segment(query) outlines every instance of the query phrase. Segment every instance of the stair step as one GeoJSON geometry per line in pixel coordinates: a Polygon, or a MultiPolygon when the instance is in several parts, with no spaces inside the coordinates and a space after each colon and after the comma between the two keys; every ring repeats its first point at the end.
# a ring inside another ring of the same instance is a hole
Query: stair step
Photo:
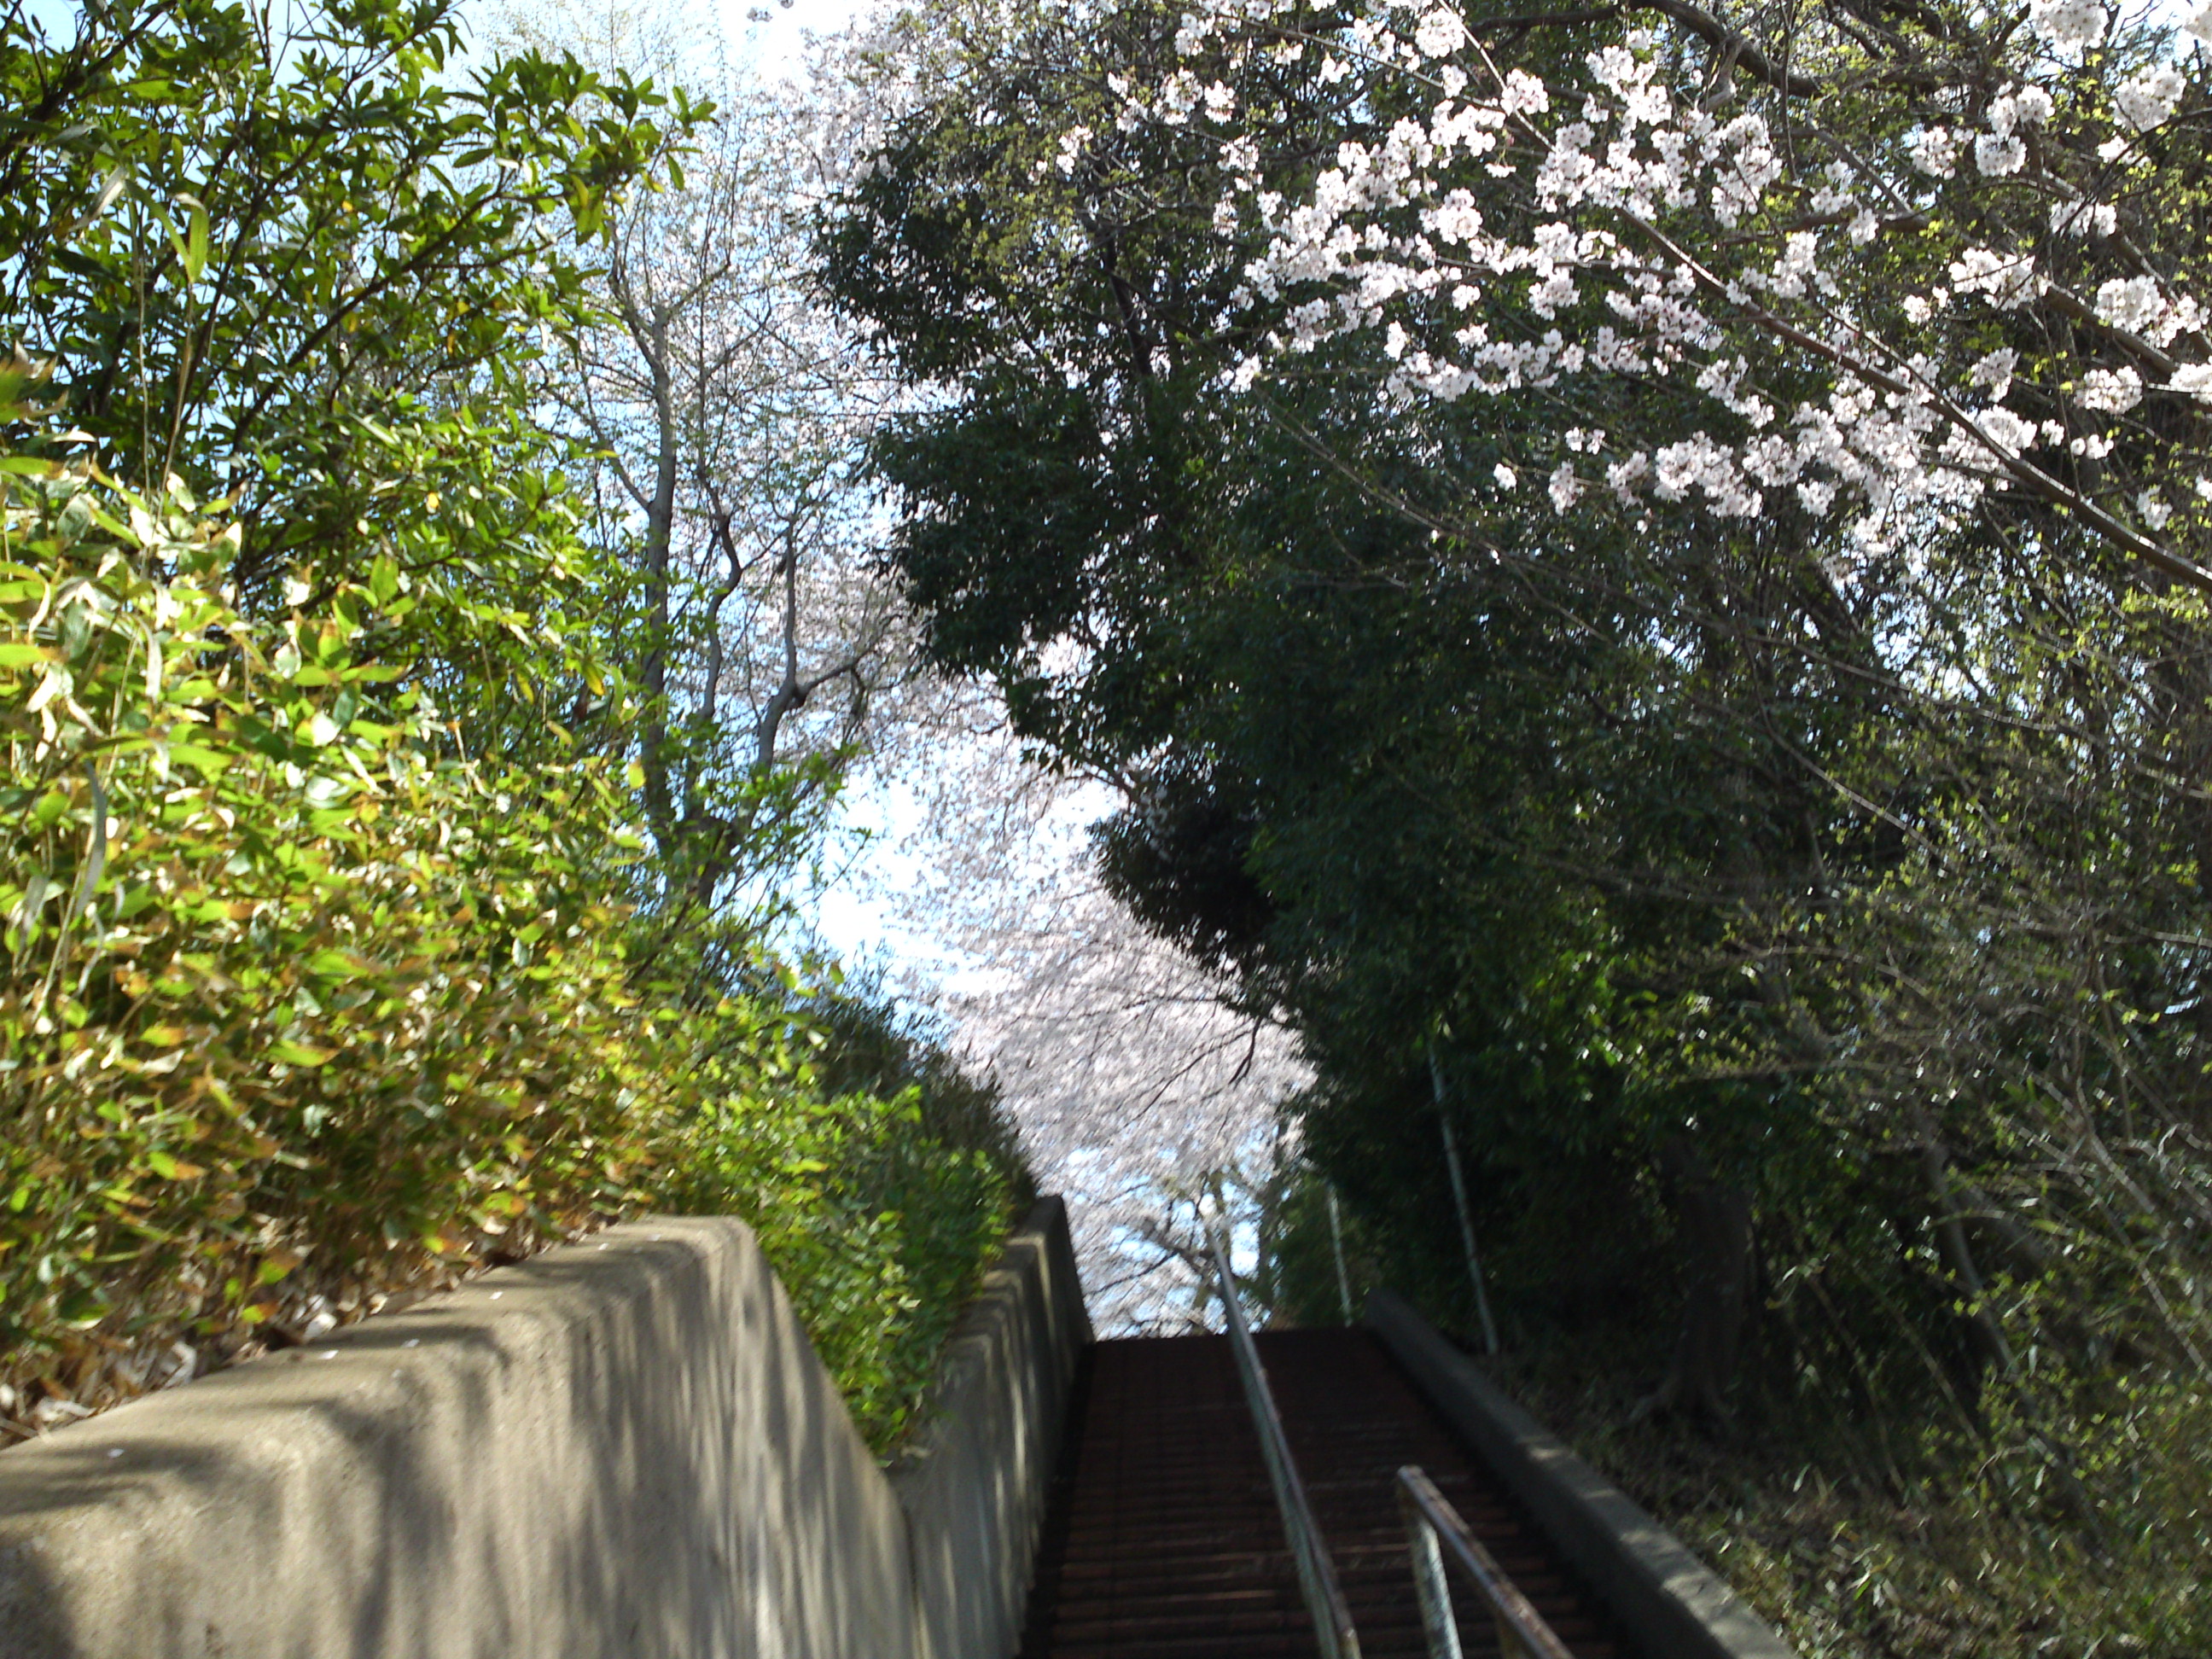
{"type": "MultiPolygon", "coordinates": [[[[1040,1553],[1020,1659],[1316,1659],[1318,1650],[1227,1339],[1200,1336],[1098,1342],[1079,1375],[1040,1553]]],[[[1638,1659],[1615,1626],[1504,1491],[1429,1409],[1378,1342],[1361,1330],[1266,1332],[1256,1340],[1298,1468],[1368,1659],[1425,1659],[1425,1650],[1394,1486],[1398,1467],[1419,1463],[1579,1659],[1638,1659]]],[[[1486,1659],[1498,1650],[1489,1615],[1455,1586],[1466,1659],[1486,1659]]]]}

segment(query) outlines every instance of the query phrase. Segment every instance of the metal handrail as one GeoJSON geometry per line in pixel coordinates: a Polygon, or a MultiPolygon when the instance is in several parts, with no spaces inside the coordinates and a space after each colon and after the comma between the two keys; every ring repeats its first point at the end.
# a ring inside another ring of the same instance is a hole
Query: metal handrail
{"type": "Polygon", "coordinates": [[[1473,1534],[1455,1510],[1418,1466],[1402,1466],[1397,1473],[1398,1498],[1412,1549],[1413,1574],[1431,1659],[1463,1659],[1445,1571],[1445,1555],[1474,1585],[1492,1613],[1503,1659],[1573,1659],[1568,1649],[1473,1534]]]}
{"type": "Polygon", "coordinates": [[[1290,1452],[1286,1437],[1239,1300],[1224,1242],[1217,1232],[1209,1240],[1220,1285],[1231,1346],[1297,1570],[1303,1595],[1313,1621],[1322,1659],[1360,1659],[1359,1643],[1327,1550],[1290,1452]]]}

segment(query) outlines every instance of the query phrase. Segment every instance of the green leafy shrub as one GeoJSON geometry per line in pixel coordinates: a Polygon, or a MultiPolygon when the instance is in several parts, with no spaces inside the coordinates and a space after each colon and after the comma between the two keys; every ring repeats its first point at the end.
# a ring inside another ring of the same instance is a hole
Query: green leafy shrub
{"type": "Polygon", "coordinates": [[[2001,1443],[1963,1434],[1933,1415],[1916,1422],[1880,1403],[1843,1413],[1813,1389],[1727,1437],[1686,1435],[1661,1421],[1633,1421],[1632,1407],[1670,1333],[1647,1319],[1639,1331],[1625,1321],[1544,1335],[1480,1362],[1495,1380],[1705,1557],[1808,1659],[1979,1659],[1979,1656],[2032,1655],[2063,1659],[2127,1654],[2174,1659],[2205,1653],[2212,1638],[2212,1593],[2189,1564],[2212,1551],[2212,1480],[2197,1450],[2211,1422],[2202,1391],[2190,1386],[2144,1387],[2104,1425],[2082,1477],[2100,1502],[2098,1530],[2072,1526],[1990,1455],[2001,1443]]]}
{"type": "Polygon", "coordinates": [[[0,1383],[82,1406],[126,1395],[176,1370],[179,1343],[225,1354],[312,1318],[336,1318],[647,1205],[735,1211],[750,1217],[865,1425],[885,1445],[908,1419],[940,1335],[1006,1227],[1006,1179],[991,1157],[945,1147],[920,1131],[915,1098],[818,1097],[812,1062],[825,1041],[786,993],[684,1006],[635,982],[617,894],[639,840],[623,827],[624,781],[608,761],[538,763],[525,775],[456,757],[432,702],[396,667],[356,653],[400,598],[390,580],[291,580],[283,620],[250,621],[226,590],[238,538],[207,521],[181,488],[145,501],[82,465],[21,456],[1,459],[0,826],[11,854],[0,877],[0,1383]]]}
{"type": "Polygon", "coordinates": [[[934,1143],[980,1152],[1013,1182],[1010,1200],[1017,1209],[1026,1209],[1038,1196],[1022,1158],[1018,1126],[1003,1103],[996,1081],[969,1077],[945,1046],[950,1030],[934,1016],[917,1014],[902,1006],[885,988],[881,972],[871,969],[856,977],[841,974],[830,991],[813,997],[805,1014],[825,1034],[816,1066],[824,1090],[836,1095],[859,1093],[890,1097],[912,1091],[923,1133],[934,1143]]]}
{"type": "Polygon", "coordinates": [[[797,1091],[775,1099],[748,1085],[749,1056],[734,1067],[718,1066],[704,1109],[686,1123],[668,1160],[661,1194],[672,1210],[748,1216],[825,1364],[837,1377],[859,1426],[878,1449],[889,1449],[913,1422],[943,1340],[1007,1231],[1009,1175],[987,1153],[946,1146],[923,1133],[918,1090],[889,1100],[858,1094],[823,1102],[797,1091]]]}
{"type": "Polygon", "coordinates": [[[187,497],[143,503],[83,470],[17,459],[9,475],[0,604],[0,738],[6,742],[0,1016],[8,1059],[0,1093],[13,1127],[0,1157],[7,1345],[69,1348],[69,1331],[127,1342],[149,1326],[259,1322],[276,1306],[266,1292],[302,1261],[398,1269],[506,1233],[555,1234],[632,1200],[647,1146],[617,913],[598,896],[618,797],[601,769],[544,769],[522,783],[437,754],[431,705],[348,650],[379,601],[368,588],[340,582],[317,611],[256,627],[222,592],[235,539],[202,523],[187,497]]]}

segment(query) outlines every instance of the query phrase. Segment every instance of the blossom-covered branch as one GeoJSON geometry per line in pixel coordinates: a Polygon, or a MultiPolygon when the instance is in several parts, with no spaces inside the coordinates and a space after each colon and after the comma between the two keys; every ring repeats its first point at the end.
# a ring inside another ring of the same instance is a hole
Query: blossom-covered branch
{"type": "Polygon", "coordinates": [[[1879,556],[2005,492],[2036,498],[2171,577],[2212,588],[2198,550],[2212,508],[2207,416],[2212,400],[2202,239],[2190,230],[2203,116],[2201,42],[2212,39],[2211,6],[2175,42],[2144,27],[2109,33],[2105,10],[2078,0],[2036,4],[2027,29],[1878,58],[1838,21],[1808,26],[1764,63],[1748,103],[1729,70],[1756,50],[1707,13],[1659,9],[1717,58],[1705,63],[1666,32],[1634,28],[1534,73],[1491,49],[1485,21],[1446,6],[1317,9],[1291,0],[1237,0],[1183,18],[1177,70],[1156,88],[1128,89],[1121,125],[1176,127],[1213,143],[1226,185],[1215,224],[1257,240],[1229,319],[1261,330],[1230,382],[1240,390],[1326,350],[1333,366],[1367,364],[1384,403],[1399,409],[1535,389],[1595,410],[1644,387],[1616,428],[1563,421],[1554,451],[1497,469],[1501,489],[1534,467],[1561,515],[1603,500],[1635,510],[1688,503],[1725,520],[1767,516],[1786,503],[1816,520],[1845,513],[1859,554],[1879,556]],[[1300,191],[1269,187],[1270,109],[1243,89],[1253,64],[1303,60],[1322,84],[1346,83],[1341,137],[1300,191]],[[1847,106],[1848,121],[1799,100],[1808,64],[1847,106]]]}

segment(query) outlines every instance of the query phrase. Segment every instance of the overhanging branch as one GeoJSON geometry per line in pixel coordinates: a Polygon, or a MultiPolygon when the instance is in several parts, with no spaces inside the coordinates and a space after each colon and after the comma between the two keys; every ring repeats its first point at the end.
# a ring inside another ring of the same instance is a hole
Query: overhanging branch
{"type": "Polygon", "coordinates": [[[1763,82],[1793,96],[1811,97],[1820,91],[1820,82],[1778,64],[1745,36],[1726,27],[1717,18],[1686,0],[1624,0],[1623,4],[1484,19],[1469,25],[1474,34],[1527,31],[1538,27],[1571,27],[1610,21],[1626,12],[1656,11],[1676,22],[1729,62],[1763,82]]]}

